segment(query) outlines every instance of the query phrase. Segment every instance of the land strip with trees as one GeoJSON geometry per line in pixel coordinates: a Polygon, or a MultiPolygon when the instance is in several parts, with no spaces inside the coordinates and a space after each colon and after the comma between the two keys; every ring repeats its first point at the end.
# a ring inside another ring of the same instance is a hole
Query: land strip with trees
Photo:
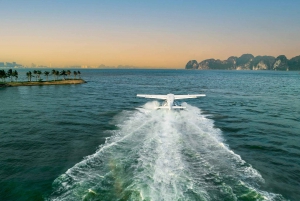
{"type": "Polygon", "coordinates": [[[0,86],[25,86],[46,85],[57,85],[74,84],[78,84],[87,83],[82,79],[81,78],[81,72],[79,71],[63,70],[59,71],[54,69],[50,72],[51,71],[45,71],[43,72],[39,70],[35,70],[32,72],[30,71],[26,72],[27,81],[18,81],[19,74],[18,74],[17,70],[14,70],[10,69],[6,71],[4,70],[0,70],[0,86]],[[40,77],[43,76],[47,79],[45,81],[40,77]],[[54,80],[49,80],[49,75],[51,78],[51,74],[53,79],[54,80]],[[9,81],[6,80],[8,79],[9,81]]]}

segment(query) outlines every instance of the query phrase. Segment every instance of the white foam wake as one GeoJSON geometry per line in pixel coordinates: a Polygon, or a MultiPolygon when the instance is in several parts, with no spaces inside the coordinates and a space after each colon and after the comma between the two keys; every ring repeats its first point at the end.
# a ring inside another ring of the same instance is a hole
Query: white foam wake
{"type": "Polygon", "coordinates": [[[53,185],[55,190],[49,200],[56,200],[167,200],[263,200],[284,199],[280,196],[260,190],[260,185],[264,182],[260,174],[231,150],[224,143],[220,130],[214,127],[213,121],[202,115],[200,109],[186,104],[187,110],[172,111],[164,110],[155,110],[156,102],[150,102],[133,112],[124,112],[116,117],[116,123],[119,128],[112,135],[99,149],[95,154],[87,157],[54,181],[53,185]]]}

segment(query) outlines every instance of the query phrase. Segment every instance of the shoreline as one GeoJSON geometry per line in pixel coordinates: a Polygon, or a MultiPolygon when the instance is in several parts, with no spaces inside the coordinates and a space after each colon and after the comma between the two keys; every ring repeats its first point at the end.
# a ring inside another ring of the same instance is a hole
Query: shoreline
{"type": "Polygon", "coordinates": [[[2,83],[1,82],[0,87],[9,87],[26,86],[34,86],[51,85],[60,85],[77,84],[82,84],[87,82],[82,79],[70,79],[66,80],[46,81],[36,81],[14,82],[10,82],[2,83]]]}

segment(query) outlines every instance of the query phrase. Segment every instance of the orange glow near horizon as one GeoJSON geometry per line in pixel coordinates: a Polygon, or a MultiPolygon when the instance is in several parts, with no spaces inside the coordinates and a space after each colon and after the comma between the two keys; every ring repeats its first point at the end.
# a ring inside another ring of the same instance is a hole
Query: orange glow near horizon
{"type": "Polygon", "coordinates": [[[5,38],[4,42],[0,45],[8,48],[0,48],[0,61],[5,61],[10,62],[14,61],[29,66],[33,63],[41,65],[64,66],[79,65],[98,66],[102,64],[109,66],[128,65],[142,67],[147,67],[184,68],[186,63],[191,59],[202,60],[212,58],[224,60],[231,56],[239,56],[245,53],[250,53],[255,56],[260,55],[266,55],[277,56],[284,53],[288,58],[295,56],[295,52],[300,52],[300,43],[297,48],[290,48],[286,46],[274,43],[267,44],[267,43],[259,45],[260,41],[244,41],[242,45],[234,43],[230,40],[226,40],[226,37],[214,37],[200,36],[191,42],[191,36],[187,36],[188,40],[184,37],[180,38],[175,36],[174,37],[162,36],[149,36],[149,34],[133,38],[110,38],[103,40],[94,39],[89,37],[85,38],[76,37],[69,39],[63,37],[59,38],[44,37],[33,35],[22,38],[22,37],[15,38],[9,37],[5,38]],[[205,40],[200,39],[205,37],[205,40]]]}
{"type": "Polygon", "coordinates": [[[269,15],[251,15],[252,10],[248,6],[256,7],[255,4],[247,5],[239,2],[242,12],[248,13],[248,17],[238,16],[238,10],[227,12],[224,6],[229,8],[231,3],[220,3],[212,7],[207,3],[195,2],[191,4],[178,5],[172,4],[157,6],[161,3],[125,3],[121,1],[112,2],[104,2],[89,1],[86,6],[75,1],[70,8],[68,3],[54,3],[48,2],[47,6],[41,3],[35,2],[42,11],[35,14],[29,4],[25,9],[19,5],[7,5],[7,8],[17,8],[0,13],[5,30],[0,32],[0,62],[15,62],[29,66],[33,63],[38,65],[67,66],[77,65],[98,66],[102,64],[110,66],[126,65],[140,67],[165,68],[184,68],[188,61],[194,59],[199,62],[203,60],[212,58],[224,60],[231,56],[239,56],[248,52],[255,56],[262,55],[278,56],[284,54],[289,58],[300,55],[299,23],[296,10],[289,10],[290,20],[285,13],[269,13],[269,15]],[[128,9],[120,10],[120,6],[124,6],[128,9]],[[198,8],[203,8],[202,12],[196,12],[198,8]]]}

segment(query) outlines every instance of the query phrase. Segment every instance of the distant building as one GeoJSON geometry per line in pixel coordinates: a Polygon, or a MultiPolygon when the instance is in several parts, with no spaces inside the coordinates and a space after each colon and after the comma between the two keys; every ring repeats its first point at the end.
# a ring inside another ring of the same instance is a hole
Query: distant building
{"type": "Polygon", "coordinates": [[[20,67],[23,65],[19,64],[15,63],[17,62],[6,62],[4,66],[5,67],[12,68],[16,67],[20,67]]]}
{"type": "Polygon", "coordinates": [[[42,68],[47,68],[47,66],[43,65],[39,65],[35,67],[42,68]]]}
{"type": "Polygon", "coordinates": [[[107,67],[103,64],[102,63],[99,67],[98,65],[98,68],[103,68],[107,67]]]}
{"type": "Polygon", "coordinates": [[[13,63],[7,62],[6,62],[5,66],[8,67],[14,67],[13,63]]]}

